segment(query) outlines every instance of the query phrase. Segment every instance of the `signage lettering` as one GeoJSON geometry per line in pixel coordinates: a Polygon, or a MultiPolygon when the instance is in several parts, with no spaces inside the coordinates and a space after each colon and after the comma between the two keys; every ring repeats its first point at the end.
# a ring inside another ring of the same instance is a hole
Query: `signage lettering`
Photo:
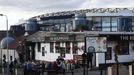
{"type": "Polygon", "coordinates": [[[129,37],[127,36],[120,36],[121,40],[129,40],[129,37]]]}
{"type": "Polygon", "coordinates": [[[52,41],[63,40],[68,40],[68,37],[59,36],[55,37],[57,36],[53,37],[50,37],[51,42],[52,41]]]}
{"type": "Polygon", "coordinates": [[[123,40],[134,40],[134,36],[120,36],[120,39],[123,40]]]}

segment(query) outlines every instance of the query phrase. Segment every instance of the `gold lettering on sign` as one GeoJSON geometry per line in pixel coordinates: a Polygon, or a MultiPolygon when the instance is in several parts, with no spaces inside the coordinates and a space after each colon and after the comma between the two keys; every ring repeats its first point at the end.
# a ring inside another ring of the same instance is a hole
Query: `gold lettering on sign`
{"type": "Polygon", "coordinates": [[[50,40],[53,41],[64,40],[68,40],[69,38],[68,37],[64,37],[60,36],[61,37],[50,37],[50,40]]]}
{"type": "Polygon", "coordinates": [[[123,40],[129,40],[129,36],[120,36],[120,39],[123,40]]]}

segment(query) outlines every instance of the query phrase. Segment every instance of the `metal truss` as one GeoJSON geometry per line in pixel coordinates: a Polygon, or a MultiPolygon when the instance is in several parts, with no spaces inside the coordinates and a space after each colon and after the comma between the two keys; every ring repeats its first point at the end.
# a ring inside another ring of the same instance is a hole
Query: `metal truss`
{"type": "Polygon", "coordinates": [[[32,18],[37,18],[35,19],[43,17],[58,16],[62,16],[75,14],[88,13],[119,13],[117,12],[125,10],[132,11],[133,14],[134,12],[134,8],[93,8],[91,9],[77,10],[69,11],[57,12],[53,13],[49,13],[37,16],[36,16],[32,18]]]}

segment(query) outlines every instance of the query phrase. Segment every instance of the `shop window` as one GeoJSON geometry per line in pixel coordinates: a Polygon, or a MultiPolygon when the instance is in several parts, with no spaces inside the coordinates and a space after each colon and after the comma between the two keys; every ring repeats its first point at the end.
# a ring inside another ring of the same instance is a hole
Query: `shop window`
{"type": "Polygon", "coordinates": [[[55,45],[55,47],[56,53],[60,53],[60,42],[56,42],[55,45]]]}
{"type": "Polygon", "coordinates": [[[65,53],[60,53],[60,56],[65,58],[65,53]]]}
{"type": "Polygon", "coordinates": [[[116,50],[118,55],[125,55],[129,54],[129,42],[127,41],[120,41],[117,43],[116,50]]]}
{"type": "Polygon", "coordinates": [[[50,45],[50,53],[53,53],[54,51],[54,49],[53,46],[54,48],[53,44],[55,43],[51,42],[50,45]]]}
{"type": "Polygon", "coordinates": [[[38,43],[38,52],[42,51],[40,50],[41,46],[41,45],[42,44],[38,42],[37,45],[38,43]]]}
{"type": "Polygon", "coordinates": [[[73,42],[72,46],[72,50],[73,54],[76,54],[78,50],[78,43],[77,42],[73,42]]]}
{"type": "Polygon", "coordinates": [[[64,42],[61,43],[62,47],[64,46],[64,42]]]}
{"type": "Polygon", "coordinates": [[[66,53],[70,53],[70,42],[66,42],[66,53]]]}
{"type": "Polygon", "coordinates": [[[45,49],[46,48],[42,47],[42,56],[45,56],[45,49]]]}
{"type": "Polygon", "coordinates": [[[61,57],[65,57],[65,47],[60,47],[60,55],[61,57]]]}

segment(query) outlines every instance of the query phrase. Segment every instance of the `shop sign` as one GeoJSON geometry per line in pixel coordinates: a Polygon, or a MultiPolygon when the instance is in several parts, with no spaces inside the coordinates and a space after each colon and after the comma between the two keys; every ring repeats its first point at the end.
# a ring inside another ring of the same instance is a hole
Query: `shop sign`
{"type": "Polygon", "coordinates": [[[130,41],[134,41],[134,35],[109,35],[109,37],[107,37],[107,40],[112,41],[118,40],[119,42],[119,40],[130,41]]]}
{"type": "Polygon", "coordinates": [[[50,37],[50,40],[54,40],[52,41],[57,40],[68,40],[68,37],[56,36],[54,37],[50,37]]]}
{"type": "Polygon", "coordinates": [[[123,40],[134,40],[134,36],[120,36],[120,39],[123,40]]]}
{"type": "Polygon", "coordinates": [[[50,37],[45,37],[46,41],[65,41],[69,40],[69,37],[65,36],[52,36],[50,37]]]}

